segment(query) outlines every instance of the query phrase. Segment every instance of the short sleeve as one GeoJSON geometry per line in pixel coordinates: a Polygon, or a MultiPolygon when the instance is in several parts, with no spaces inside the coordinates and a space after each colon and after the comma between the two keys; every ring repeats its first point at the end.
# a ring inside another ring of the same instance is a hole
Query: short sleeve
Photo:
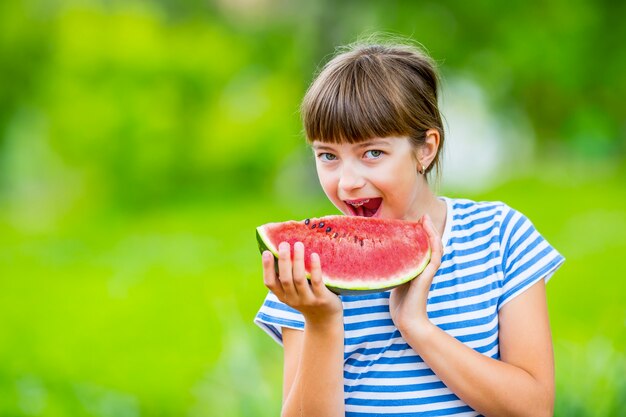
{"type": "Polygon", "coordinates": [[[278,300],[278,298],[271,292],[269,292],[263,304],[255,317],[254,322],[263,330],[267,333],[277,342],[282,345],[282,327],[286,327],[300,330],[304,330],[304,319],[301,313],[278,300]]]}
{"type": "Polygon", "coordinates": [[[503,291],[498,304],[498,310],[508,302],[525,291],[542,278],[547,282],[564,261],[564,257],[554,248],[548,242],[535,228],[531,221],[521,213],[505,205],[500,232],[500,245],[502,258],[503,282],[502,289],[503,291]]]}

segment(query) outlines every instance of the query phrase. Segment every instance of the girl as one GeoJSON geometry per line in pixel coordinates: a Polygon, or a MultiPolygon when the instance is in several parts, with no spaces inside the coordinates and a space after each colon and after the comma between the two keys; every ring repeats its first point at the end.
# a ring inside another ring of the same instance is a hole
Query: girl
{"type": "Polygon", "coordinates": [[[280,244],[277,273],[271,253],[263,253],[264,284],[271,290],[254,321],[284,346],[283,416],[329,417],[340,416],[548,416],[552,414],[554,397],[553,358],[544,284],[563,261],[563,257],[544,240],[527,218],[502,202],[476,202],[435,196],[429,185],[428,174],[439,165],[444,133],[437,100],[438,79],[431,59],[411,45],[358,45],[336,56],[324,67],[307,92],[301,108],[307,139],[314,150],[318,177],[325,194],[344,215],[359,215],[422,221],[431,241],[431,262],[418,278],[390,291],[366,295],[337,296],[324,287],[319,256],[311,254],[311,283],[305,277],[303,244],[280,244]]]}

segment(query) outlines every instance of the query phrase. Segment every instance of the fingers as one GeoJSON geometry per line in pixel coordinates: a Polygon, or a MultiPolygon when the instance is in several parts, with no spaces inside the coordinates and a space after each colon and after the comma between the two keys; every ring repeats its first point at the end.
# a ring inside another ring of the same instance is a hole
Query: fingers
{"type": "Polygon", "coordinates": [[[293,264],[293,272],[292,276],[295,289],[299,296],[305,299],[311,298],[312,294],[311,289],[306,276],[304,257],[304,245],[300,242],[295,242],[293,249],[294,253],[293,264]]]}
{"type": "Polygon", "coordinates": [[[317,297],[323,296],[328,289],[326,288],[322,278],[321,264],[319,255],[316,253],[312,253],[310,257],[311,279],[311,287],[313,294],[317,297]]]}
{"type": "Polygon", "coordinates": [[[280,301],[299,311],[305,316],[305,320],[325,320],[335,318],[342,312],[343,306],[340,298],[329,290],[325,285],[322,278],[322,274],[320,256],[315,253],[310,256],[311,282],[306,278],[305,259],[305,249],[303,244],[298,242],[293,245],[293,261],[291,257],[291,249],[289,243],[283,242],[278,246],[278,274],[273,269],[273,255],[269,252],[264,252],[263,257],[264,281],[267,287],[272,290],[280,301]]]}
{"type": "Polygon", "coordinates": [[[297,291],[293,281],[292,272],[291,249],[289,243],[285,242],[280,242],[278,249],[278,255],[279,280],[287,300],[297,298],[297,291]]]}
{"type": "Polygon", "coordinates": [[[275,260],[274,256],[271,252],[266,250],[262,255],[263,273],[263,277],[264,285],[272,291],[276,296],[280,298],[284,296],[284,292],[276,274],[275,267],[275,260]]]}
{"type": "Polygon", "coordinates": [[[304,246],[301,242],[296,242],[293,246],[293,259],[292,261],[291,247],[288,242],[281,242],[278,247],[278,275],[273,269],[273,257],[268,251],[268,255],[263,254],[264,270],[264,281],[267,287],[274,292],[277,297],[282,301],[290,305],[295,306],[309,303],[313,297],[313,293],[306,277],[304,257],[305,253],[304,246]]]}

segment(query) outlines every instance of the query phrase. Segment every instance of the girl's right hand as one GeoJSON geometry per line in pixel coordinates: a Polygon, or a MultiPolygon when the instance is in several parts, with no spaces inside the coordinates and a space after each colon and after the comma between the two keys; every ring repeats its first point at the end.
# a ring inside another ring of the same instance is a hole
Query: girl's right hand
{"type": "Polygon", "coordinates": [[[283,242],[279,244],[278,269],[278,275],[275,270],[273,253],[265,250],[262,255],[264,284],[274,293],[279,300],[302,313],[307,321],[322,322],[342,317],[343,308],[340,298],[326,287],[323,282],[319,255],[315,253],[311,254],[311,275],[310,284],[306,277],[304,262],[304,245],[300,242],[296,242],[293,248],[294,252],[293,263],[291,259],[291,249],[289,243],[283,242]]]}

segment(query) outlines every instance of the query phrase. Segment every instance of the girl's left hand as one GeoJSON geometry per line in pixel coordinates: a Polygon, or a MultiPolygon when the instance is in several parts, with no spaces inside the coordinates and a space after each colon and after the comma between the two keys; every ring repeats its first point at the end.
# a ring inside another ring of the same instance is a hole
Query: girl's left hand
{"type": "Polygon", "coordinates": [[[426,310],[428,295],[432,281],[441,263],[441,259],[443,250],[441,239],[428,215],[424,215],[421,220],[425,230],[428,234],[431,251],[431,257],[429,263],[422,273],[414,279],[392,290],[389,302],[390,314],[395,325],[401,333],[409,329],[413,330],[428,327],[430,324],[426,310]]]}

